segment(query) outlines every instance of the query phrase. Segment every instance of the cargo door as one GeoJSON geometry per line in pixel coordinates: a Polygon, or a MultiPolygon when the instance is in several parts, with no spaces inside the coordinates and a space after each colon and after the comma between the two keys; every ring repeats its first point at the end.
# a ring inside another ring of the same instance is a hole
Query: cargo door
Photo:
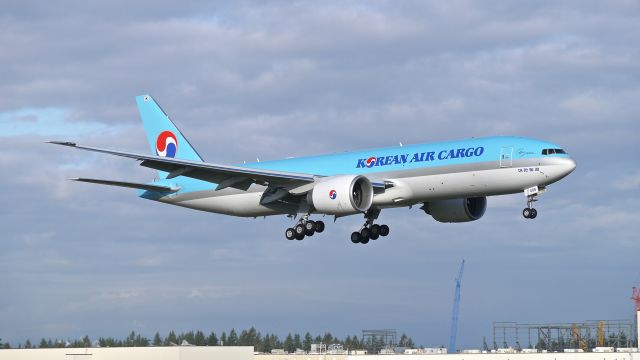
{"type": "Polygon", "coordinates": [[[506,147],[501,147],[500,158],[500,168],[511,167],[512,167],[512,159],[514,147],[512,146],[508,146],[506,147]]]}

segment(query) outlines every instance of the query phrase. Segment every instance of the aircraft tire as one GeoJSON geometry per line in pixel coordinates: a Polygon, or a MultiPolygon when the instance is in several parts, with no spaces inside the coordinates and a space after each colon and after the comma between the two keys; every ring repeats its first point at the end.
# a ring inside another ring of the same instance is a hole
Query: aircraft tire
{"type": "Polygon", "coordinates": [[[377,240],[381,234],[380,230],[380,226],[376,224],[373,224],[370,228],[370,236],[371,240],[377,240]]]}
{"type": "Polygon", "coordinates": [[[530,215],[530,219],[535,219],[537,216],[537,211],[534,207],[533,209],[532,207],[530,215]]]}
{"type": "Polygon", "coordinates": [[[325,227],[325,225],[323,221],[316,221],[315,224],[315,232],[320,233],[322,233],[324,231],[325,227]]]}
{"type": "Polygon", "coordinates": [[[304,226],[301,224],[297,224],[294,228],[296,235],[300,235],[304,236],[304,235],[306,231],[305,226],[304,226]]]}
{"type": "Polygon", "coordinates": [[[305,236],[309,236],[309,237],[314,235],[315,232],[314,229],[308,230],[309,229],[305,230],[305,236]]]}
{"type": "Polygon", "coordinates": [[[355,244],[360,243],[361,241],[361,236],[359,232],[353,232],[351,235],[351,242],[355,244]]]}
{"type": "Polygon", "coordinates": [[[314,231],[315,227],[315,222],[310,220],[308,220],[304,225],[306,230],[309,231],[314,231]]]}
{"type": "Polygon", "coordinates": [[[299,241],[303,240],[305,236],[304,234],[296,234],[296,235],[295,239],[299,241]]]}
{"type": "Polygon", "coordinates": [[[287,240],[293,240],[296,238],[296,234],[294,229],[292,228],[287,228],[285,232],[285,237],[286,235],[287,240]]]}
{"type": "Polygon", "coordinates": [[[360,232],[361,237],[361,241],[359,241],[363,244],[367,244],[369,242],[370,238],[370,231],[369,229],[365,227],[360,232]]]}
{"type": "Polygon", "coordinates": [[[388,235],[389,235],[390,230],[388,226],[386,225],[380,225],[380,234],[381,236],[386,237],[388,235]]]}
{"type": "Polygon", "coordinates": [[[529,219],[531,215],[531,209],[527,208],[524,208],[522,213],[524,218],[525,218],[529,219]]]}

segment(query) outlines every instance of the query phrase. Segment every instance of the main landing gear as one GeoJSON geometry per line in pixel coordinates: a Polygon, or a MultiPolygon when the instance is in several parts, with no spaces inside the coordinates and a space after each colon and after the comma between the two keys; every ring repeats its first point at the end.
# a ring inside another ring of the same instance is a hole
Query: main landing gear
{"type": "Polygon", "coordinates": [[[325,225],[323,221],[313,221],[308,219],[308,215],[305,215],[294,227],[286,229],[285,235],[288,240],[303,240],[307,236],[312,236],[316,233],[321,233],[325,230],[325,225]]]}
{"type": "Polygon", "coordinates": [[[533,206],[534,202],[538,201],[536,198],[540,192],[537,186],[535,186],[524,190],[525,195],[527,198],[527,207],[522,211],[523,217],[529,219],[533,219],[537,217],[537,210],[533,206]]]}
{"type": "Polygon", "coordinates": [[[362,228],[358,231],[351,233],[351,239],[352,243],[358,243],[367,244],[371,240],[377,240],[381,236],[387,236],[390,231],[389,227],[386,225],[382,225],[374,224],[375,218],[376,220],[380,212],[379,208],[374,210],[369,210],[365,215],[366,221],[362,228]]]}

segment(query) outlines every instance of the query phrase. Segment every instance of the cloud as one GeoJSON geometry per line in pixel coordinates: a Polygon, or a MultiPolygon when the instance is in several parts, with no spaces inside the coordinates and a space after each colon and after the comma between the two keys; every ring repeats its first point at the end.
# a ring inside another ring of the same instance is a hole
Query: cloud
{"type": "Polygon", "coordinates": [[[447,335],[437,329],[448,326],[454,275],[461,258],[467,259],[461,318],[465,323],[460,342],[475,348],[494,320],[579,321],[590,318],[627,316],[627,289],[635,271],[638,189],[636,165],[639,57],[640,27],[637,2],[577,3],[429,2],[254,2],[213,3],[194,0],[178,4],[66,1],[65,5],[14,3],[3,7],[0,66],[4,69],[0,92],[0,124],[3,128],[0,161],[3,224],[0,281],[7,294],[0,299],[0,337],[12,343],[41,337],[124,336],[133,328],[150,336],[157,331],[257,326],[263,331],[286,333],[291,330],[353,334],[365,327],[397,327],[425,346],[446,343],[447,335]],[[391,225],[392,236],[363,246],[352,246],[347,235],[363,223],[361,217],[341,218],[318,237],[299,242],[284,241],[282,231],[293,223],[288,218],[242,219],[193,211],[138,199],[133,191],[65,181],[75,175],[147,182],[157,174],[132,161],[42,144],[53,137],[107,148],[149,152],[133,96],[151,92],[208,162],[237,163],[393,145],[503,134],[532,136],[563,145],[579,163],[575,173],[549,189],[537,205],[540,214],[535,221],[522,220],[523,195],[490,198],[485,218],[470,224],[438,224],[417,208],[385,210],[380,221],[391,225]],[[563,299],[549,308],[540,298],[541,287],[563,299]],[[595,281],[602,284],[606,298],[583,293],[595,281]],[[616,266],[602,268],[592,265],[615,259],[616,266]]]}
{"type": "Polygon", "coordinates": [[[627,191],[636,189],[640,187],[640,171],[634,171],[636,172],[627,175],[623,175],[619,178],[614,180],[613,183],[614,188],[623,191],[627,191]]]}

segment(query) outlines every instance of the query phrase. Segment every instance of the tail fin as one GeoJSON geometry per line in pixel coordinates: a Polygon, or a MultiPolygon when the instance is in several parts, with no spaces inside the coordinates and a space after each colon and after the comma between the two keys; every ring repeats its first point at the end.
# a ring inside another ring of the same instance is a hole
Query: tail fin
{"type": "MultiPolygon", "coordinates": [[[[137,104],[144,126],[152,154],[164,157],[169,157],[195,161],[204,161],[201,157],[171,120],[168,116],[150,95],[141,95],[136,97],[137,104]]],[[[160,176],[164,178],[166,173],[160,171],[160,176]]]]}

